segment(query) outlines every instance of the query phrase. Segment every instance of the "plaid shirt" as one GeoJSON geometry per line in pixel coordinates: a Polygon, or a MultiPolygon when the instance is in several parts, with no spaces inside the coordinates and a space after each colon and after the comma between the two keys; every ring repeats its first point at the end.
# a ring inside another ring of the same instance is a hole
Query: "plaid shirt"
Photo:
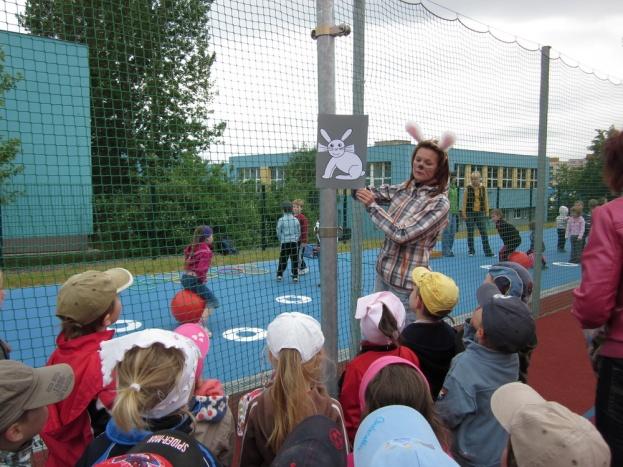
{"type": "Polygon", "coordinates": [[[24,446],[20,451],[14,452],[0,450],[0,466],[23,467],[44,467],[47,459],[47,447],[39,435],[35,435],[31,442],[24,446]]]}
{"type": "Polygon", "coordinates": [[[430,251],[435,245],[438,235],[447,224],[449,201],[446,192],[433,196],[434,187],[405,182],[399,185],[384,185],[378,188],[371,188],[376,200],[366,208],[372,221],[385,235],[385,241],[376,261],[376,270],[387,284],[404,289],[411,290],[413,286],[411,276],[412,268],[419,266],[428,267],[430,251]],[[379,204],[390,204],[386,212],[379,204]]]}

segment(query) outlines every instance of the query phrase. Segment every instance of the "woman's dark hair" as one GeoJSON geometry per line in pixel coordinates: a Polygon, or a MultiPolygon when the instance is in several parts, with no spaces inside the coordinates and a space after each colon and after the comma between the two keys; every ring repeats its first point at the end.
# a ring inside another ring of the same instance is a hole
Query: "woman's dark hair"
{"type": "Polygon", "coordinates": [[[382,334],[389,338],[395,345],[399,346],[398,340],[400,335],[400,331],[398,327],[397,321],[387,306],[383,303],[383,311],[379,322],[378,327],[382,334]]]}
{"type": "Polygon", "coordinates": [[[418,411],[428,422],[443,448],[447,450],[450,446],[450,437],[449,432],[437,414],[427,383],[417,370],[407,365],[393,364],[382,368],[379,372],[369,383],[365,392],[366,409],[362,419],[368,414],[382,407],[393,405],[402,405],[410,407],[418,411]]]}
{"type": "MultiPolygon", "coordinates": [[[[411,167],[415,157],[419,149],[426,148],[434,151],[437,155],[438,166],[431,186],[435,186],[434,195],[442,194],[448,188],[449,176],[450,172],[447,152],[441,149],[437,144],[435,140],[426,140],[417,144],[412,154],[411,161],[411,167]]],[[[415,183],[415,180],[411,169],[411,175],[408,184],[415,183]]]]}
{"type": "Polygon", "coordinates": [[[604,147],[604,179],[614,193],[619,193],[623,191],[623,132],[617,131],[606,140],[604,147]]]}

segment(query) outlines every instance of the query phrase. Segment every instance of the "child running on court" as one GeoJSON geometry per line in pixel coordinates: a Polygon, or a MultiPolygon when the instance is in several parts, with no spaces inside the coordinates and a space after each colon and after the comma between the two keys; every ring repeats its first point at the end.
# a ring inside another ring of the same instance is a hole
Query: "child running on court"
{"type": "MultiPolygon", "coordinates": [[[[536,224],[533,220],[529,223],[530,233],[530,247],[526,253],[531,260],[534,265],[536,255],[535,244],[535,236],[536,224]]],[[[545,244],[546,243],[542,242],[542,253],[541,260],[543,268],[547,268],[547,262],[544,254],[545,248],[545,244]]]]}
{"type": "Polygon", "coordinates": [[[74,386],[74,378],[72,368],[66,364],[53,365],[40,368],[32,368],[16,361],[2,360],[0,364],[0,466],[21,466],[44,467],[48,456],[47,447],[39,435],[48,417],[48,405],[57,403],[69,396],[74,386]]]}
{"type": "Polygon", "coordinates": [[[298,243],[300,239],[301,229],[299,222],[293,215],[293,204],[285,201],[282,205],[283,216],[278,219],[276,230],[280,245],[280,250],[277,274],[277,281],[281,281],[289,259],[291,263],[292,282],[298,282],[299,269],[298,254],[298,243]]]}
{"type": "Polygon", "coordinates": [[[344,414],[344,419],[350,443],[354,441],[355,434],[361,420],[361,411],[359,401],[359,391],[363,375],[372,363],[383,356],[392,356],[401,357],[415,365],[419,365],[418,357],[407,347],[401,346],[398,341],[400,333],[404,329],[406,312],[400,299],[390,292],[385,291],[358,298],[355,316],[360,322],[362,340],[360,350],[357,356],[347,364],[341,378],[339,398],[344,414]]]}
{"type": "Polygon", "coordinates": [[[205,308],[202,318],[204,326],[207,327],[207,320],[209,316],[215,309],[219,307],[219,301],[213,292],[206,286],[207,278],[207,274],[210,267],[213,255],[212,247],[213,241],[213,229],[209,226],[203,225],[196,228],[193,235],[192,243],[184,249],[184,272],[181,278],[181,283],[184,289],[191,291],[199,295],[205,302],[205,308]]]}
{"type": "MultiPolygon", "coordinates": [[[[200,349],[193,340],[173,331],[157,329],[146,329],[102,343],[100,354],[104,384],[115,383],[117,394],[112,411],[112,417],[109,421],[105,431],[92,442],[75,465],[81,467],[91,466],[112,457],[127,453],[132,447],[151,436],[154,432],[162,430],[174,430],[189,434],[194,433],[195,422],[189,411],[189,404],[193,399],[198,363],[202,357],[200,349]]],[[[208,461],[206,465],[217,466],[218,462],[208,448],[199,443],[208,461]]]]}
{"type": "Polygon", "coordinates": [[[528,307],[519,297],[501,295],[491,275],[487,274],[484,282],[477,291],[479,307],[474,311],[471,321],[466,323],[465,334],[466,349],[454,358],[435,406],[442,419],[453,434],[453,457],[463,467],[487,467],[498,465],[507,440],[507,434],[491,414],[490,401],[493,392],[503,385],[517,380],[519,371],[518,351],[527,345],[535,331],[535,324],[528,307]],[[476,336],[474,341],[468,339],[469,334],[476,336]]]}
{"type": "Polygon", "coordinates": [[[122,307],[118,294],[133,283],[133,275],[122,267],[103,271],[87,271],[70,277],[58,291],[56,314],[61,321],[61,331],[56,340],[57,347],[48,360],[47,365],[63,363],[69,364],[74,372],[75,384],[69,397],[49,406],[49,417],[42,434],[49,451],[47,467],[63,467],[74,464],[91,441],[104,430],[110,417],[109,413],[116,395],[114,384],[104,384],[102,380],[102,369],[98,351],[101,344],[113,338],[114,331],[107,328],[119,319],[122,307]]]}
{"type": "Polygon", "coordinates": [[[308,220],[302,212],[303,211],[304,201],[301,199],[295,199],[292,203],[294,216],[299,221],[300,227],[300,238],[298,242],[299,276],[308,273],[308,269],[305,261],[304,252],[307,245],[309,224],[308,220]]]}
{"type": "Polygon", "coordinates": [[[319,323],[313,317],[297,312],[279,314],[268,326],[266,338],[269,359],[274,369],[274,375],[268,386],[251,392],[241,398],[238,411],[237,448],[234,464],[246,467],[269,466],[286,438],[301,421],[312,415],[323,415],[336,422],[345,440],[346,435],[340,403],[330,397],[323,382],[323,371],[326,359],[323,349],[324,337],[319,323]]]}
{"type": "Polygon", "coordinates": [[[494,223],[502,241],[503,245],[499,252],[499,261],[507,261],[509,256],[521,245],[521,237],[516,227],[506,221],[502,210],[498,209],[491,210],[491,218],[494,223]]]}
{"type": "Polygon", "coordinates": [[[414,287],[410,297],[410,309],[416,313],[416,321],[408,325],[401,333],[400,342],[412,350],[419,358],[421,370],[426,377],[430,386],[431,396],[434,401],[438,395],[453,358],[457,352],[457,334],[453,327],[444,320],[452,311],[459,299],[459,290],[457,285],[450,277],[437,272],[433,272],[423,267],[416,267],[411,274],[414,287]]]}

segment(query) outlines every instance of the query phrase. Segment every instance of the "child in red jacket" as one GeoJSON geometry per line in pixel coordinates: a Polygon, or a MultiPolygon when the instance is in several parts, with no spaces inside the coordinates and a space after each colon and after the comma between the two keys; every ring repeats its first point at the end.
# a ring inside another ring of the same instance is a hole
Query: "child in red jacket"
{"type": "Polygon", "coordinates": [[[122,307],[118,294],[133,284],[133,275],[122,267],[103,271],[89,271],[69,277],[58,293],[56,315],[61,319],[61,331],[56,340],[57,347],[48,360],[47,365],[65,363],[70,365],[75,375],[75,383],[71,394],[64,400],[49,406],[49,418],[42,432],[42,436],[48,448],[49,455],[46,467],[63,467],[74,464],[92,440],[103,431],[110,417],[109,413],[115,397],[114,383],[104,387],[99,353],[100,343],[112,339],[114,331],[106,329],[119,318],[122,307]]]}
{"type": "Polygon", "coordinates": [[[339,400],[344,412],[344,419],[350,443],[353,443],[357,429],[361,420],[361,411],[359,401],[359,390],[363,375],[371,364],[379,358],[385,356],[396,356],[408,360],[419,367],[419,360],[413,351],[406,347],[399,345],[398,340],[401,332],[405,325],[406,310],[400,299],[390,292],[384,291],[362,297],[358,300],[355,317],[360,320],[362,339],[360,352],[352,361],[347,364],[341,379],[339,400]]]}

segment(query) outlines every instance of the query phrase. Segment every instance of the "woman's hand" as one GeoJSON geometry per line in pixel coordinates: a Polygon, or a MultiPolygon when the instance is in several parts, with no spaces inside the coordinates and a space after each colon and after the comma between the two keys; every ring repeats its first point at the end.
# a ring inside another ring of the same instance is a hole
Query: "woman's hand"
{"type": "Polygon", "coordinates": [[[374,201],[374,196],[372,192],[370,190],[366,189],[357,189],[356,194],[356,198],[366,206],[370,206],[374,201]]]}

